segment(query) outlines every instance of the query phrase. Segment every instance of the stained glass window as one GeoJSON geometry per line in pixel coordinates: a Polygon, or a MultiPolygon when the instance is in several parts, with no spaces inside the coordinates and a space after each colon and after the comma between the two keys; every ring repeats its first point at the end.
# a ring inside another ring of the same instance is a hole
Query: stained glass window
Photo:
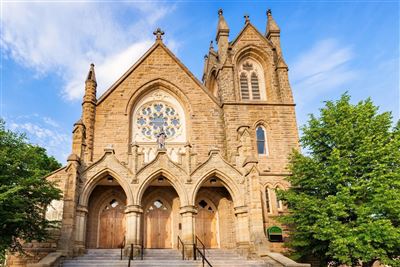
{"type": "Polygon", "coordinates": [[[175,109],[175,108],[166,103],[159,101],[155,102],[147,103],[138,110],[136,115],[137,119],[136,121],[139,129],[143,136],[150,140],[155,140],[155,139],[162,128],[164,130],[167,139],[174,137],[179,133],[182,127],[181,124],[181,119],[179,113],[175,109]]]}

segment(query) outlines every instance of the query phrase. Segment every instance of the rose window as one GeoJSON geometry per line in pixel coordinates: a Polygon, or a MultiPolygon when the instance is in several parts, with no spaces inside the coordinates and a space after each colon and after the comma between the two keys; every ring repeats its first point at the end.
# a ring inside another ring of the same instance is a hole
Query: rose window
{"type": "Polygon", "coordinates": [[[136,123],[139,130],[146,139],[153,140],[156,138],[162,128],[164,130],[167,139],[173,138],[179,134],[181,130],[181,119],[179,113],[175,109],[175,108],[168,104],[163,102],[153,102],[151,103],[147,103],[137,110],[136,119],[137,117],[136,123]]]}

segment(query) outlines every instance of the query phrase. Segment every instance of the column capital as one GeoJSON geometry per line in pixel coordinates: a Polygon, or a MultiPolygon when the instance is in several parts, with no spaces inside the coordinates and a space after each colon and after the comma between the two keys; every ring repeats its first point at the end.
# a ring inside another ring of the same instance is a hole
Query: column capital
{"type": "Polygon", "coordinates": [[[139,205],[128,205],[130,206],[126,206],[125,210],[125,214],[133,213],[137,213],[139,214],[143,213],[143,210],[141,206],[139,205]]]}
{"type": "Polygon", "coordinates": [[[88,209],[87,206],[79,205],[77,207],[77,212],[81,212],[87,214],[88,213],[88,209]]]}
{"type": "Polygon", "coordinates": [[[181,215],[188,213],[190,213],[194,215],[195,214],[197,214],[197,208],[195,206],[191,205],[187,205],[187,206],[180,207],[180,214],[183,214],[181,215]]]}
{"type": "Polygon", "coordinates": [[[244,214],[248,213],[248,207],[246,206],[236,206],[238,207],[234,207],[235,216],[236,215],[240,214],[244,214]]]}

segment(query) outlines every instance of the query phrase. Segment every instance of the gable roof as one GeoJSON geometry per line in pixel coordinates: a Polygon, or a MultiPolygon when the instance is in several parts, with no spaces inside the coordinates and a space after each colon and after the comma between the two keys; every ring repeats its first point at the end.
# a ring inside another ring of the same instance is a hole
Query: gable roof
{"type": "Polygon", "coordinates": [[[215,103],[219,105],[219,102],[212,94],[194,75],[165,45],[161,40],[157,40],[144,55],[133,65],[113,84],[99,97],[97,101],[97,105],[99,104],[107,98],[107,96],[111,94],[134,70],[150,55],[159,47],[161,47],[183,70],[187,74],[215,103]]]}
{"type": "Polygon", "coordinates": [[[230,43],[232,46],[237,42],[247,29],[251,28],[255,30],[255,32],[259,35],[262,40],[266,41],[267,44],[271,46],[271,48],[275,48],[274,44],[269,40],[262,34],[261,34],[255,26],[250,23],[252,22],[249,22],[245,24],[245,25],[236,37],[235,39],[230,42],[230,43]]]}

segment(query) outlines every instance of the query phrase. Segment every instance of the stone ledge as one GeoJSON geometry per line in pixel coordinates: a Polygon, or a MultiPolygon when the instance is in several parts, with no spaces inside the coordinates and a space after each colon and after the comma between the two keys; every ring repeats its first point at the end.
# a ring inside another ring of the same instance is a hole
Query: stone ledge
{"type": "Polygon", "coordinates": [[[58,264],[62,256],[63,256],[62,253],[58,252],[54,252],[50,253],[45,257],[38,262],[39,263],[27,264],[27,267],[49,267],[58,266],[58,264]]]}
{"type": "Polygon", "coordinates": [[[285,267],[310,267],[311,265],[307,263],[298,263],[287,257],[279,253],[269,252],[264,255],[260,256],[263,258],[268,258],[273,260],[277,262],[285,267]]]}

